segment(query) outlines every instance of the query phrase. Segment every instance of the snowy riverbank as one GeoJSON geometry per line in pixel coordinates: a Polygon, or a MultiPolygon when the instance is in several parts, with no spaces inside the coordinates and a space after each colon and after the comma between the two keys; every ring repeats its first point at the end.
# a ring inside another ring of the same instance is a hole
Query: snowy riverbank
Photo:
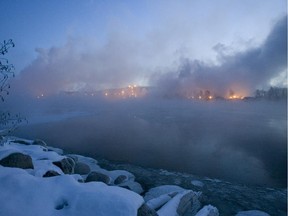
{"type": "MultiPolygon", "coordinates": [[[[195,180],[190,183],[201,190],[196,191],[184,188],[177,185],[162,185],[149,188],[144,187],[140,184],[132,173],[125,170],[116,169],[109,171],[100,167],[97,160],[79,155],[73,154],[65,155],[61,149],[50,147],[40,140],[29,140],[12,137],[5,137],[1,139],[0,152],[0,215],[22,216],[37,215],[49,216],[54,215],[68,216],[79,215],[105,215],[110,216],[115,215],[121,215],[125,216],[134,215],[148,216],[149,215],[169,216],[180,215],[214,216],[219,215],[218,209],[209,203],[203,202],[201,189],[204,185],[203,182],[195,180]]],[[[254,211],[238,212],[237,216],[251,215],[268,216],[264,212],[253,210],[254,211]]]]}

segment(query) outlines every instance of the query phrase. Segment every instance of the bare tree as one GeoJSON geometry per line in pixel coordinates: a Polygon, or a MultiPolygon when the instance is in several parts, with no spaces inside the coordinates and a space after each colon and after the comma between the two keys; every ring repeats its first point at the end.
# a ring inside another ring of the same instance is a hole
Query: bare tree
{"type": "MultiPolygon", "coordinates": [[[[0,57],[0,98],[3,103],[4,101],[4,97],[8,95],[9,95],[10,84],[8,82],[9,78],[14,77],[15,73],[14,74],[15,69],[13,65],[9,63],[8,59],[4,58],[5,57],[0,57]]],[[[13,115],[8,111],[4,111],[0,109],[0,136],[5,135],[14,130],[23,122],[27,121],[26,119],[20,116],[20,114],[13,115]]],[[[0,55],[4,56],[8,51],[10,48],[15,46],[14,42],[11,39],[7,41],[3,40],[5,41],[0,45],[0,55]]]]}
{"type": "MultiPolygon", "coordinates": [[[[14,77],[15,75],[14,71],[15,71],[13,64],[10,64],[6,58],[0,57],[0,98],[3,102],[4,100],[4,96],[9,94],[10,84],[7,82],[8,80],[11,76],[14,77]]],[[[3,40],[5,41],[0,45],[0,55],[4,56],[8,51],[8,49],[15,46],[15,45],[11,39],[7,41],[3,40]]]]}

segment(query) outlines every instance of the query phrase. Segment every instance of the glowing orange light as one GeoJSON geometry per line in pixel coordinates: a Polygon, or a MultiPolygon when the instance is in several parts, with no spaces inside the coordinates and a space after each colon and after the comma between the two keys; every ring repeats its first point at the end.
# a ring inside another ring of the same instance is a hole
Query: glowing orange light
{"type": "Polygon", "coordinates": [[[232,95],[227,98],[232,100],[235,99],[233,100],[238,99],[244,99],[244,97],[242,96],[236,95],[232,95]]]}

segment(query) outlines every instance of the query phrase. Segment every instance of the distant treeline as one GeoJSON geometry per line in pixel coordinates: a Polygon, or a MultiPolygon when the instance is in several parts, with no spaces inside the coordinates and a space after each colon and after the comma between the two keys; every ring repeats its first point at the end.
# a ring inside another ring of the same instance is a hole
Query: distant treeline
{"type": "Polygon", "coordinates": [[[278,100],[287,100],[287,88],[274,87],[270,87],[269,90],[258,90],[258,88],[255,92],[255,98],[258,99],[278,100]]]}

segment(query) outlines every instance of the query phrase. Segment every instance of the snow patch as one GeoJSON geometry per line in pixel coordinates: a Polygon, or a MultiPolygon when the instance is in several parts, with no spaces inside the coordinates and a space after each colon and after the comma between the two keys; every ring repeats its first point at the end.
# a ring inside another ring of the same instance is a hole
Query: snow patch
{"type": "Polygon", "coordinates": [[[219,213],[217,208],[211,205],[207,205],[205,206],[198,212],[197,213],[195,216],[219,216],[219,213]]]}
{"type": "Polygon", "coordinates": [[[197,187],[203,187],[204,185],[204,183],[198,180],[193,180],[192,179],[191,184],[197,187]]]}

